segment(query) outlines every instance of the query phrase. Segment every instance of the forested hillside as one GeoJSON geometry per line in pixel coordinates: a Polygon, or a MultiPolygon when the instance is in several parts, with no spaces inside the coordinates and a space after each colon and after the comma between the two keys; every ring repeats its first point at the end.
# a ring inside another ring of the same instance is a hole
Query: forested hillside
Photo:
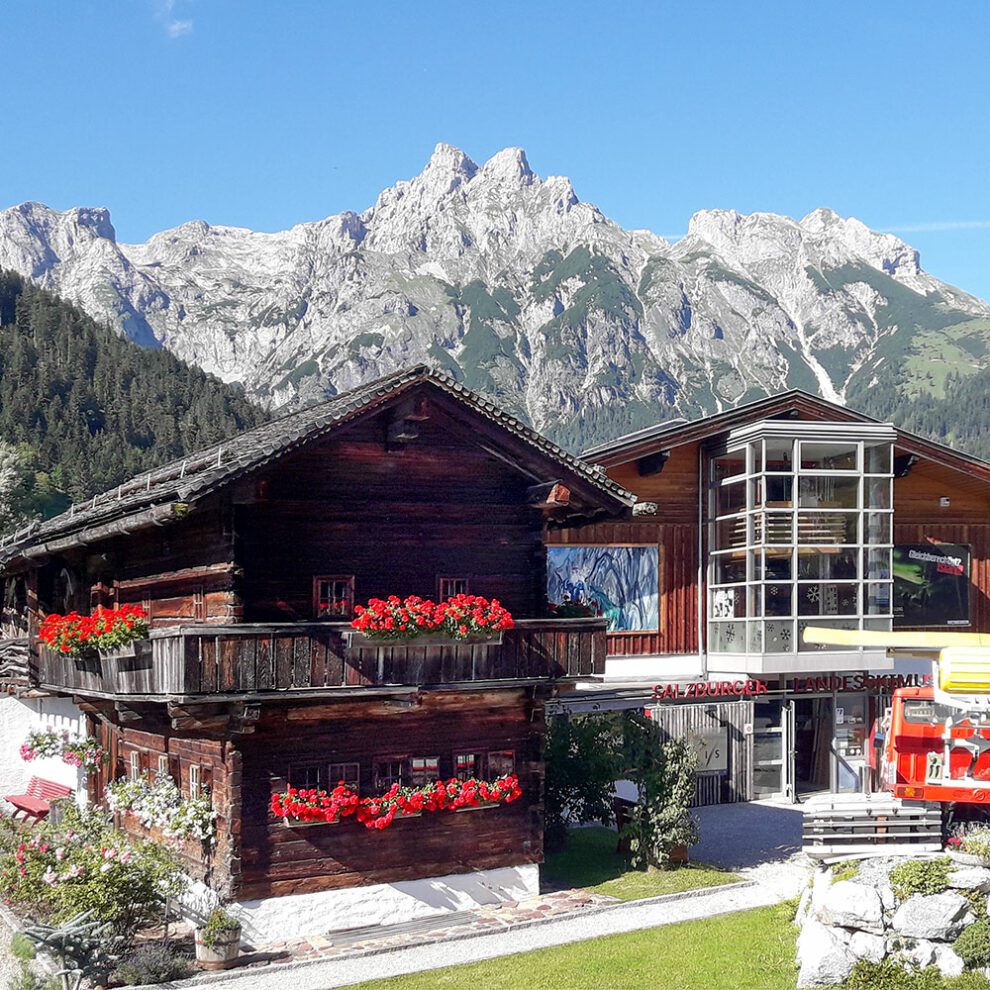
{"type": "Polygon", "coordinates": [[[0,271],[0,531],[35,515],[50,516],[73,501],[106,489],[139,472],[226,437],[265,419],[265,412],[247,401],[239,388],[228,386],[163,350],[143,348],[100,325],[75,307],[9,273],[0,271]]]}

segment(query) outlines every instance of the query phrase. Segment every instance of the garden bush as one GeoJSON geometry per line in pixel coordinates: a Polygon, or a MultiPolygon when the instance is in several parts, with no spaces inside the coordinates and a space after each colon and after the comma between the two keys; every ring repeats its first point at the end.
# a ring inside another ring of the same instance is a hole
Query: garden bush
{"type": "Polygon", "coordinates": [[[193,972],[192,963],[187,957],[171,949],[168,945],[160,943],[149,943],[139,947],[124,961],[118,965],[115,975],[120,982],[128,986],[163,983],[188,978],[193,972]]]}
{"type": "Polygon", "coordinates": [[[985,918],[971,924],[959,935],[953,946],[954,950],[963,960],[967,967],[973,968],[990,966],[990,921],[985,918]]]}
{"type": "Polygon", "coordinates": [[[923,970],[909,971],[892,960],[888,959],[878,963],[862,961],[857,962],[848,981],[845,985],[846,990],[944,990],[945,983],[938,969],[931,966],[923,970]]]}
{"type": "Polygon", "coordinates": [[[889,877],[891,886],[898,898],[905,900],[914,894],[931,895],[944,892],[949,887],[948,878],[953,863],[946,857],[933,860],[910,860],[900,864],[892,870],[889,877]]]}
{"type": "Polygon", "coordinates": [[[670,866],[672,853],[678,846],[689,846],[698,841],[697,824],[689,810],[695,795],[697,758],[684,740],[664,738],[652,721],[639,714],[627,713],[624,723],[624,756],[627,761],[626,776],[637,785],[638,799],[621,834],[630,839],[631,862],[634,867],[642,869],[653,868],[665,869],[670,866]]]}
{"type": "Polygon", "coordinates": [[[82,811],[69,805],[59,823],[45,822],[34,827],[22,826],[16,833],[0,833],[0,879],[5,903],[30,916],[56,924],[83,912],[91,912],[92,919],[109,924],[113,934],[129,940],[140,927],[160,919],[166,898],[181,891],[181,876],[175,854],[160,844],[148,842],[130,843],[124,835],[113,827],[107,815],[95,810],[82,811]]]}

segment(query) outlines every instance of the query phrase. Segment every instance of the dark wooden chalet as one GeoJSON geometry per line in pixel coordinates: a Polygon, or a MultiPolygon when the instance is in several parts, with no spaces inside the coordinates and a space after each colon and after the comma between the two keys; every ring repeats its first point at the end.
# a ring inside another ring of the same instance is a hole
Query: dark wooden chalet
{"type": "MultiPolygon", "coordinates": [[[[41,615],[104,604],[141,603],[151,616],[151,635],[132,656],[80,662],[33,648],[29,674],[34,689],[72,697],[111,750],[111,774],[171,774],[186,794],[209,785],[219,817],[219,838],[209,858],[187,847],[190,865],[227,897],[245,900],[538,863],[542,855],[541,798],[545,700],[575,678],[604,672],[605,621],[547,617],[545,546],[550,525],[624,516],[635,500],[621,486],[443,375],[418,366],[294,413],[122,485],[0,544],[8,600],[33,638],[41,615]],[[385,832],[370,834],[352,820],[328,827],[290,828],[268,817],[270,796],[286,787],[351,781],[365,793],[468,771],[482,776],[518,772],[525,796],[509,806],[398,821],[385,832]],[[372,647],[349,642],[354,604],[393,594],[441,598],[463,591],[501,600],[517,620],[499,644],[372,647]]],[[[108,774],[91,782],[100,794],[108,774]]]]}

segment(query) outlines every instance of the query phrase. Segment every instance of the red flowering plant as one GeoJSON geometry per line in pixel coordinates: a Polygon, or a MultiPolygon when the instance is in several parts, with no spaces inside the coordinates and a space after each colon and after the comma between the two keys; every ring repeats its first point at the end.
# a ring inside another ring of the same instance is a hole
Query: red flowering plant
{"type": "Polygon", "coordinates": [[[517,774],[507,774],[492,781],[451,779],[417,787],[405,787],[395,784],[383,795],[361,798],[342,782],[334,790],[289,788],[271,798],[270,813],[289,821],[334,823],[352,815],[367,828],[380,831],[391,825],[394,819],[441,811],[456,811],[463,808],[512,803],[522,795],[517,774]]]}
{"type": "Polygon", "coordinates": [[[114,650],[148,636],[147,614],[140,606],[127,604],[117,608],[106,608],[100,605],[90,616],[82,616],[75,612],[64,615],[53,613],[46,616],[39,629],[38,638],[44,645],[61,654],[78,658],[91,655],[97,652],[114,650]]]}
{"type": "Polygon", "coordinates": [[[461,594],[438,603],[412,595],[403,600],[393,595],[384,600],[372,598],[366,606],[355,606],[356,617],[351,627],[372,639],[411,639],[428,634],[439,634],[457,640],[465,640],[473,637],[492,638],[514,625],[512,616],[497,599],[489,600],[479,596],[461,594]]]}

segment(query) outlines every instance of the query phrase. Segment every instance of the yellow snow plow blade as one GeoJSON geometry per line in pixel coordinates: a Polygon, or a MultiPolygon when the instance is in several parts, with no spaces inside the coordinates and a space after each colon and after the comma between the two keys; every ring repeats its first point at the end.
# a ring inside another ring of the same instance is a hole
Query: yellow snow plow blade
{"type": "Polygon", "coordinates": [[[973,695],[990,694],[990,648],[971,648],[954,646],[943,650],[940,656],[938,667],[939,687],[948,694],[959,695],[973,695]]]}
{"type": "Polygon", "coordinates": [[[990,634],[937,631],[882,631],[848,630],[810,626],[803,631],[805,643],[826,644],[840,646],[858,646],[880,648],[903,648],[935,652],[954,647],[977,647],[990,648],[990,634]]]}

